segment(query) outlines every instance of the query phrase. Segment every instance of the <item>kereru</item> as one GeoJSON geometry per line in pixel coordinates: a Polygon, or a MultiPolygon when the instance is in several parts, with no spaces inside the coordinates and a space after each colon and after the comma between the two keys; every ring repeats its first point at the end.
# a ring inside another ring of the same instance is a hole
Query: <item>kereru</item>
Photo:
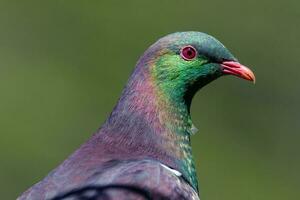
{"type": "Polygon", "coordinates": [[[225,46],[212,36],[199,32],[178,32],[166,36],[160,39],[146,50],[139,60],[117,104],[108,118],[99,130],[85,143],[60,165],[42,180],[23,193],[18,199],[22,200],[65,199],[98,199],[126,200],[135,199],[171,199],[178,200],[199,199],[197,177],[192,152],[190,137],[197,130],[191,121],[190,110],[191,100],[196,92],[202,87],[221,76],[230,74],[254,82],[255,77],[252,71],[238,62],[225,46]]]}

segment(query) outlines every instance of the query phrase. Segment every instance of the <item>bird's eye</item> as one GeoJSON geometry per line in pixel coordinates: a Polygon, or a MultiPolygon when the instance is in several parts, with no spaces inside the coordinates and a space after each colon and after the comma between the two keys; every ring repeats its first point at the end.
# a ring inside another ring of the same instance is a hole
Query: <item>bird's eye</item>
{"type": "Polygon", "coordinates": [[[183,59],[189,61],[189,60],[193,60],[197,55],[197,51],[193,46],[187,45],[189,46],[185,46],[181,49],[180,54],[183,59]]]}

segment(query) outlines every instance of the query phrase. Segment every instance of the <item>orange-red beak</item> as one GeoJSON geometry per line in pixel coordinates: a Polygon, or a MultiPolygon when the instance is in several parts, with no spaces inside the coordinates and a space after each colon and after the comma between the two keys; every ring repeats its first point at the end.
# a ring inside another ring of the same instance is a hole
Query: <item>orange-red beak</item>
{"type": "Polygon", "coordinates": [[[253,72],[247,67],[243,65],[238,62],[232,61],[225,61],[221,63],[223,73],[226,74],[233,75],[247,80],[251,81],[255,83],[255,76],[253,72]]]}

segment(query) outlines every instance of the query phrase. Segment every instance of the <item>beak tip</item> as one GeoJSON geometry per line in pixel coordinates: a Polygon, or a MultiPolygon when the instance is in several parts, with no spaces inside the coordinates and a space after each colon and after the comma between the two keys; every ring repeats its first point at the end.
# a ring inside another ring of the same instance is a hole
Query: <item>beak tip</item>
{"type": "Polygon", "coordinates": [[[250,81],[254,84],[256,83],[256,78],[254,74],[250,69],[248,72],[249,73],[244,74],[249,77],[246,79],[250,81]]]}

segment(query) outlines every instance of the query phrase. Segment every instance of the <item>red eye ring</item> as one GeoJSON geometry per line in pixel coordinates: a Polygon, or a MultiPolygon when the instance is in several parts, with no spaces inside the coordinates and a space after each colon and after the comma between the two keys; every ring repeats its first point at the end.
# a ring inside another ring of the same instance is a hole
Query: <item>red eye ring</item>
{"type": "Polygon", "coordinates": [[[197,51],[193,46],[189,45],[188,46],[184,46],[180,51],[180,56],[185,60],[189,61],[194,59],[194,57],[195,59],[197,55],[197,51]]]}

